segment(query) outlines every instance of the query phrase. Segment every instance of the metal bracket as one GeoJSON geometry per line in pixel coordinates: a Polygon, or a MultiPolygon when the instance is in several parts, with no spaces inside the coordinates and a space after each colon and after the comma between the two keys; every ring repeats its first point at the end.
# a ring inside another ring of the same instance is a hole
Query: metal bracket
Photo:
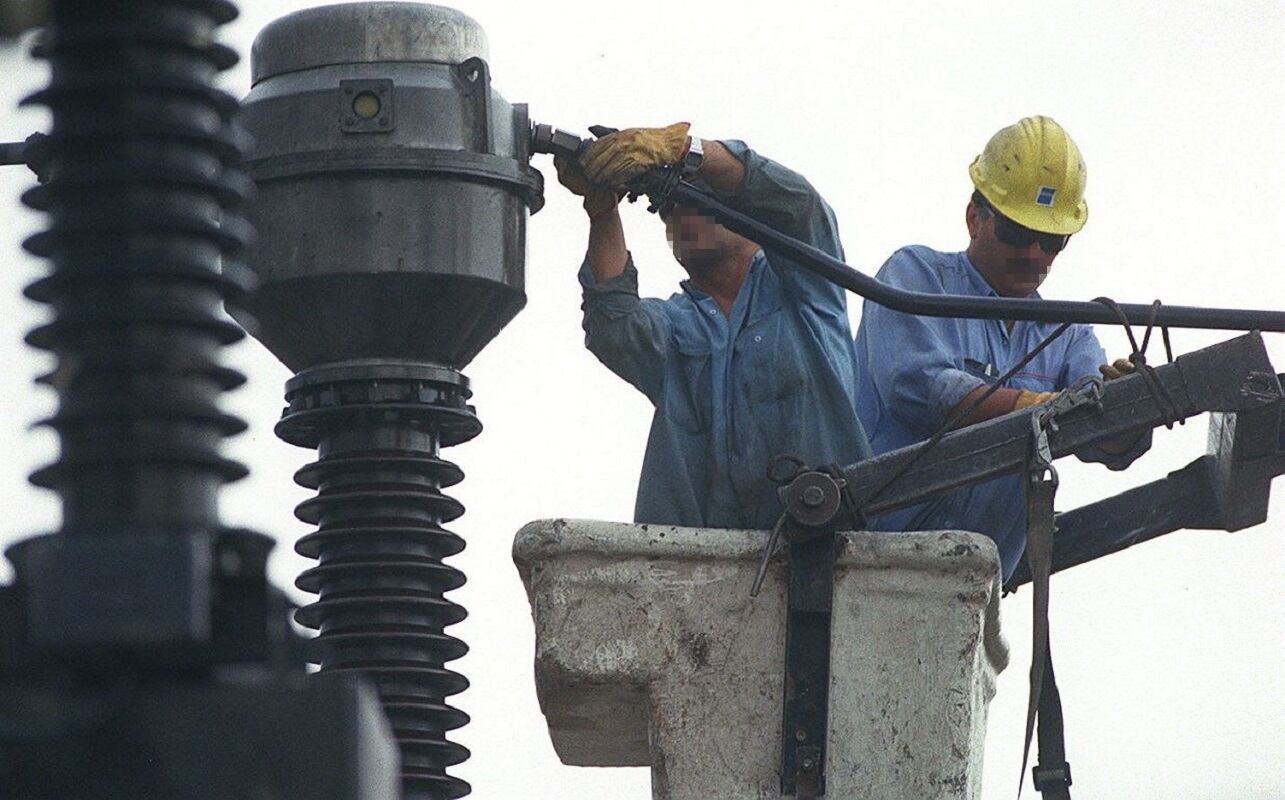
{"type": "Polygon", "coordinates": [[[823,471],[800,469],[802,463],[792,456],[780,456],[769,470],[769,477],[783,484],[778,491],[785,512],[770,536],[752,594],[756,594],[778,538],[783,534],[788,543],[789,575],[787,606],[783,712],[781,744],[781,792],[801,800],[825,796],[825,762],[827,745],[834,569],[838,545],[834,521],[843,503],[844,478],[823,471]],[[781,464],[792,465],[789,474],[780,473],[781,464]]]}
{"type": "MultiPolygon", "coordinates": [[[[1162,479],[1139,486],[1109,498],[1059,514],[1051,564],[1054,573],[1181,529],[1237,531],[1266,521],[1273,478],[1285,473],[1285,404],[1278,399],[1272,403],[1245,411],[1211,414],[1208,453],[1162,479]]],[[[1004,587],[1010,592],[1030,581],[1030,570],[1023,560],[1004,587]]]]}
{"type": "Polygon", "coordinates": [[[801,800],[823,797],[825,793],[825,762],[828,728],[832,603],[837,542],[834,532],[808,533],[791,539],[789,547],[790,580],[788,598],[781,764],[781,792],[801,800]]]}
{"type": "Polygon", "coordinates": [[[477,56],[461,62],[456,68],[457,74],[464,95],[469,105],[468,112],[471,116],[470,127],[473,135],[475,152],[491,154],[495,152],[494,138],[492,134],[490,114],[491,82],[488,64],[477,56]]]}

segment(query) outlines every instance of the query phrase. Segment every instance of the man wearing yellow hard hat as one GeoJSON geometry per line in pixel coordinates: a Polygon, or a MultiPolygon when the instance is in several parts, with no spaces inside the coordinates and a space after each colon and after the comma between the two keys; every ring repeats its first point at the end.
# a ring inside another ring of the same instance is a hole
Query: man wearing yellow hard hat
{"type": "MultiPolygon", "coordinates": [[[[1084,226],[1089,214],[1084,194],[1087,173],[1079,149],[1063,128],[1050,117],[1034,116],[997,131],[968,169],[975,189],[965,209],[969,243],[965,251],[945,253],[918,244],[902,248],[889,258],[877,275],[881,281],[906,290],[940,294],[1019,297],[1034,297],[1058,255],[1084,226]]],[[[858,356],[857,409],[876,455],[927,439],[956,411],[966,407],[1053,331],[1055,323],[922,317],[895,311],[866,301],[856,341],[858,356]]],[[[991,536],[999,546],[1004,580],[1012,574],[1024,550],[1026,523],[1020,476],[1009,475],[942,495],[926,503],[893,512],[872,521],[875,528],[885,530],[971,529],[991,536]]],[[[1101,374],[1109,380],[1133,369],[1127,360],[1109,363],[1090,326],[1076,324],[1049,345],[963,422],[970,424],[1042,403],[1085,376],[1101,374]]],[[[1132,441],[1079,454],[1083,460],[1104,463],[1111,469],[1123,469],[1150,447],[1150,432],[1132,441]]]]}

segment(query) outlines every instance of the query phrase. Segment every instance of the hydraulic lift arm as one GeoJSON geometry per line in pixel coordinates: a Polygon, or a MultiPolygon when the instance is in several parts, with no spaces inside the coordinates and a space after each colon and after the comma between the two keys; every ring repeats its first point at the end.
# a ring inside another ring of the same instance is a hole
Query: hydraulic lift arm
{"type": "MultiPolygon", "coordinates": [[[[1285,473],[1285,415],[1279,402],[1244,411],[1212,413],[1208,452],[1185,467],[1157,480],[1056,516],[1057,533],[1054,542],[1052,572],[1058,572],[1178,530],[1212,530],[1235,531],[1266,522],[1272,479],[1285,473]]],[[[1030,581],[1029,566],[1022,560],[1005,586],[1010,592],[1030,581]]]]}
{"type": "MultiPolygon", "coordinates": [[[[1180,420],[1213,411],[1208,454],[1165,478],[1058,516],[1053,566],[1055,572],[1182,528],[1237,530],[1265,521],[1272,477],[1285,473],[1285,429],[1282,417],[1281,384],[1258,334],[1248,334],[1181,356],[1174,363],[1155,367],[1156,377],[1168,392],[1180,420]]],[[[842,489],[866,514],[878,514],[923,501],[935,495],[1023,469],[1030,446],[1030,413],[1016,412],[949,433],[930,452],[920,455],[921,443],[842,468],[842,478],[818,471],[803,471],[780,491],[787,514],[800,523],[816,528],[830,524],[839,511],[842,489]],[[823,499],[808,505],[804,498],[808,491],[823,499]]],[[[1139,374],[1106,383],[1099,403],[1077,406],[1059,417],[1047,436],[1052,458],[1061,458],[1104,440],[1164,424],[1165,417],[1139,374]]],[[[1024,561],[1006,586],[1011,589],[1030,581],[1024,561]]]]}

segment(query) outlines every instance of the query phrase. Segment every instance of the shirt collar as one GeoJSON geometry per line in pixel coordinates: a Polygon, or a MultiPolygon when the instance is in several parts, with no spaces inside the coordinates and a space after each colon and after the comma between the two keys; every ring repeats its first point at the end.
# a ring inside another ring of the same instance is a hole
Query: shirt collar
{"type": "MultiPolygon", "coordinates": [[[[762,269],[765,259],[765,252],[761,249],[756,252],[751,261],[736,302],[739,303],[747,285],[756,278],[758,272],[762,269]]],[[[693,301],[698,303],[707,302],[714,303],[713,298],[709,295],[695,286],[691,279],[682,279],[680,283],[680,288],[691,297],[693,301]]]]}

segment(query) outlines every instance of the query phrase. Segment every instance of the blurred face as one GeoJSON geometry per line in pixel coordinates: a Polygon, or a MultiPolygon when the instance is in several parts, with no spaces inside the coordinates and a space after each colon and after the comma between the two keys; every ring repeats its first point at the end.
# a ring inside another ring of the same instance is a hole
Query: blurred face
{"type": "Polygon", "coordinates": [[[1058,252],[1065,246],[1067,238],[1039,233],[1025,228],[1003,217],[987,205],[970,202],[966,215],[971,240],[968,250],[969,258],[999,295],[1009,297],[1026,297],[1034,293],[1044,281],[1058,252]]]}
{"type": "Polygon", "coordinates": [[[685,208],[676,207],[661,214],[665,223],[666,237],[677,260],[694,277],[698,277],[701,273],[718,264],[744,244],[746,240],[714,221],[712,217],[703,212],[685,208]]]}

